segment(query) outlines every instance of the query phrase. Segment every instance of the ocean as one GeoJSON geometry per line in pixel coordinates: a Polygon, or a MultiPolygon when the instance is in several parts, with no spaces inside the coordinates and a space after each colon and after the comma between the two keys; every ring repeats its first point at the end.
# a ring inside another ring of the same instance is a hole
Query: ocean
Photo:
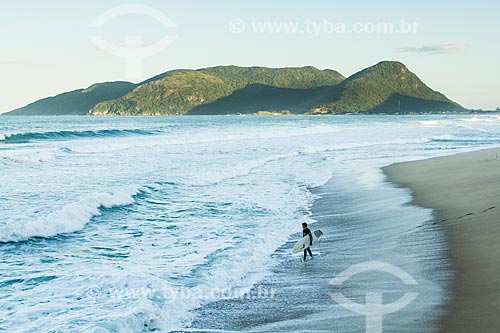
{"type": "MultiPolygon", "coordinates": [[[[411,205],[410,192],[387,183],[380,168],[393,163],[433,157],[500,145],[500,115],[453,115],[395,116],[315,116],[269,117],[203,116],[155,117],[0,117],[0,332],[77,332],[270,331],[296,331],[298,318],[328,332],[328,318],[336,318],[336,331],[350,332],[364,326],[363,318],[341,307],[327,295],[328,287],[315,284],[309,292],[318,303],[298,308],[286,302],[300,298],[303,290],[296,288],[298,276],[320,276],[323,281],[356,264],[377,261],[391,263],[409,273],[418,284],[419,297],[400,315],[390,315],[383,321],[387,330],[396,332],[416,321],[430,333],[448,298],[446,291],[453,279],[451,264],[446,257],[446,238],[440,227],[431,224],[432,211],[411,205]],[[301,222],[310,223],[313,230],[319,227],[326,233],[313,262],[302,263],[289,249],[300,238],[301,222]],[[247,298],[261,286],[267,288],[262,300],[247,298]]],[[[356,280],[343,292],[362,303],[365,284],[380,281],[389,294],[395,281],[378,275],[356,280]]]]}

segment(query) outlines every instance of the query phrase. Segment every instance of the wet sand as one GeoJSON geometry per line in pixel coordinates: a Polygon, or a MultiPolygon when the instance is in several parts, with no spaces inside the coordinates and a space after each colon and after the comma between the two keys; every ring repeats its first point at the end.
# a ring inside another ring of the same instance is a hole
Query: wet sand
{"type": "Polygon", "coordinates": [[[302,263],[300,254],[292,255],[291,250],[295,241],[301,238],[300,221],[296,224],[297,233],[272,256],[275,262],[268,277],[252,289],[251,298],[221,300],[204,306],[194,312],[196,318],[190,328],[178,332],[362,332],[366,329],[365,317],[349,311],[331,298],[329,293],[341,293],[358,304],[365,304],[367,291],[381,291],[384,295],[384,303],[392,303],[408,292],[416,292],[420,295],[408,306],[396,312],[383,316],[383,332],[436,332],[438,322],[445,310],[442,306],[452,273],[446,253],[445,233],[440,226],[432,224],[432,211],[411,205],[404,205],[412,199],[408,191],[386,183],[375,186],[365,185],[349,172],[337,171],[329,183],[313,190],[318,197],[311,210],[312,218],[318,222],[311,225],[311,230],[321,229],[324,233],[321,242],[312,246],[315,259],[302,263]],[[419,283],[415,286],[406,285],[397,277],[375,271],[357,274],[340,286],[329,285],[330,280],[353,265],[375,260],[393,264],[407,272],[419,283]],[[258,288],[273,292],[273,297],[258,297],[258,288]]]}
{"type": "Polygon", "coordinates": [[[500,149],[496,148],[420,161],[397,164],[384,168],[390,181],[412,190],[415,204],[435,210],[435,223],[443,226],[446,231],[449,245],[449,254],[454,264],[456,274],[449,303],[447,307],[447,313],[440,322],[441,332],[500,332],[500,149]]]}

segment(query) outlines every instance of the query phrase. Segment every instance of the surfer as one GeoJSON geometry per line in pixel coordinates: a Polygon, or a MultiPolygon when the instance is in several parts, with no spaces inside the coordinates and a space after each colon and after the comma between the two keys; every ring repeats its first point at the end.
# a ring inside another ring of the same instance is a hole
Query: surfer
{"type": "Polygon", "coordinates": [[[308,252],[312,260],[313,258],[312,252],[310,248],[310,247],[313,243],[313,239],[312,234],[310,230],[307,226],[307,223],[303,222],[305,223],[302,223],[303,233],[303,237],[306,237],[304,236],[309,235],[310,239],[310,243],[309,247],[305,248],[304,251],[304,261],[306,261],[307,255],[308,252]]]}

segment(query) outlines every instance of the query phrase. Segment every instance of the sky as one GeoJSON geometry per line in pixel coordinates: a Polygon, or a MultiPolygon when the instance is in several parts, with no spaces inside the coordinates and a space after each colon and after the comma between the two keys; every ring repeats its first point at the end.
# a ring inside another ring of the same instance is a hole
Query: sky
{"type": "Polygon", "coordinates": [[[500,44],[497,39],[500,34],[499,4],[490,0],[462,1],[441,0],[404,2],[400,1],[338,1],[334,0],[286,1],[275,0],[231,1],[156,0],[131,2],[108,0],[65,1],[61,0],[29,1],[0,0],[0,34],[2,45],[0,56],[0,113],[23,106],[38,99],[85,87],[97,82],[122,81],[138,82],[171,69],[198,68],[220,65],[290,67],[311,65],[321,69],[334,69],[347,76],[383,60],[400,60],[428,85],[468,108],[494,109],[500,106],[500,44]]]}

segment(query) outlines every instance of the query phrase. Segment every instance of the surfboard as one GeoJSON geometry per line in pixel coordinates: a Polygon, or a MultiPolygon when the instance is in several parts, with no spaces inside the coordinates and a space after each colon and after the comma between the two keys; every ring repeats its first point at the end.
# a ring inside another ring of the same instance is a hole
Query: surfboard
{"type": "MultiPolygon", "coordinates": [[[[294,245],[293,250],[292,248],[292,253],[297,253],[301,251],[302,251],[310,246],[310,239],[309,235],[306,235],[294,245]]],[[[313,239],[313,245],[323,234],[322,230],[317,230],[313,232],[312,231],[313,239]]]]}

